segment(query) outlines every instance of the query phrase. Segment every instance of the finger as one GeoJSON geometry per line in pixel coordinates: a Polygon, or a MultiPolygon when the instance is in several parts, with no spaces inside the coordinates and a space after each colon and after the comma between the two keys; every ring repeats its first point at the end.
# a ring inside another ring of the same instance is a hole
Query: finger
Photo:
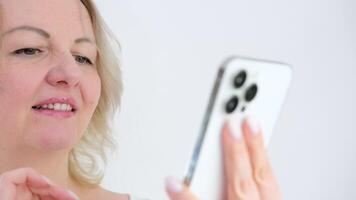
{"type": "Polygon", "coordinates": [[[43,199],[48,199],[65,200],[76,200],[80,198],[74,193],[68,190],[61,188],[62,187],[52,185],[51,187],[47,188],[30,188],[31,191],[35,194],[40,196],[42,200],[43,199]]]}
{"type": "Polygon", "coordinates": [[[259,123],[252,117],[250,116],[243,120],[242,127],[243,134],[246,139],[247,146],[252,167],[253,172],[252,172],[254,180],[258,188],[261,200],[271,200],[280,199],[280,195],[277,182],[274,175],[273,176],[272,168],[268,160],[268,156],[267,151],[264,145],[263,137],[261,129],[259,123]]]}
{"type": "Polygon", "coordinates": [[[253,200],[259,200],[258,192],[257,188],[254,182],[252,175],[252,170],[247,148],[243,137],[241,131],[241,127],[240,123],[230,121],[223,124],[221,138],[223,150],[224,170],[226,184],[227,199],[232,200],[246,199],[253,200]]]}
{"type": "Polygon", "coordinates": [[[16,189],[17,185],[24,185],[28,183],[35,187],[47,187],[49,186],[48,182],[41,177],[37,172],[30,168],[21,168],[14,170],[3,173],[0,177],[0,199],[15,199],[16,195],[16,189]]]}
{"type": "Polygon", "coordinates": [[[25,186],[32,192],[36,195],[47,196],[51,196],[60,200],[70,200],[77,199],[77,197],[70,193],[66,190],[58,187],[53,184],[45,177],[41,175],[37,172],[31,168],[21,168],[13,170],[3,173],[0,177],[0,199],[15,199],[18,186],[25,186]]]}
{"type": "Polygon", "coordinates": [[[16,196],[15,200],[31,199],[31,200],[33,199],[33,195],[30,190],[29,191],[26,185],[20,185],[16,187],[16,196]]]}
{"type": "Polygon", "coordinates": [[[45,187],[49,186],[49,184],[48,179],[47,179],[43,176],[42,176],[37,172],[31,168],[20,168],[18,169],[12,170],[4,173],[0,176],[1,181],[6,182],[10,182],[10,183],[19,185],[24,184],[29,184],[34,187],[45,187]]]}
{"type": "Polygon", "coordinates": [[[188,187],[183,184],[182,183],[182,182],[172,177],[167,177],[165,181],[165,187],[166,191],[169,196],[171,200],[197,200],[197,196],[196,198],[189,190],[188,187]]]}
{"type": "MultiPolygon", "coordinates": [[[[37,195],[32,199],[35,200],[41,200],[41,197],[37,195]]],[[[43,198],[43,200],[44,200],[44,199],[43,198]]]]}

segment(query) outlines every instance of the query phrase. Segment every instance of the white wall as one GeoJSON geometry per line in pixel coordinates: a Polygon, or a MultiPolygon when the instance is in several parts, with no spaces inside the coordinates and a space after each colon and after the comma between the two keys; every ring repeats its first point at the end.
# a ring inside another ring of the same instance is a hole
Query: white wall
{"type": "Polygon", "coordinates": [[[183,176],[186,163],[189,159],[205,108],[217,67],[226,56],[236,54],[287,62],[294,66],[294,80],[269,148],[270,157],[283,192],[284,199],[344,199],[356,199],[356,131],[356,113],[356,81],[354,77],[356,73],[356,2],[352,0],[296,0],[292,1],[278,0],[263,1],[251,0],[247,1],[235,0],[182,0],[178,1],[156,0],[107,0],[97,2],[104,17],[117,35],[122,45],[124,62],[123,71],[125,86],[122,108],[117,120],[117,135],[119,146],[117,155],[111,159],[104,185],[113,190],[121,192],[128,192],[153,199],[167,199],[164,192],[163,179],[165,175],[183,176]]]}

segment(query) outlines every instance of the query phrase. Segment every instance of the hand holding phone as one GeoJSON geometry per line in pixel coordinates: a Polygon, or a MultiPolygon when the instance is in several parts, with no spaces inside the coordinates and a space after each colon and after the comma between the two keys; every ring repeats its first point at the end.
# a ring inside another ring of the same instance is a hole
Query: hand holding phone
{"type": "MultiPolygon", "coordinates": [[[[190,194],[189,190],[201,200],[210,200],[261,199],[276,199],[279,195],[278,188],[268,161],[267,154],[264,146],[268,144],[271,137],[273,128],[278,118],[279,113],[286,95],[291,78],[291,68],[287,65],[282,63],[241,57],[234,57],[227,60],[220,68],[211,95],[203,122],[201,131],[196,144],[191,161],[188,166],[188,171],[184,181],[186,194],[190,194]],[[255,121],[247,116],[254,116],[255,121]]],[[[176,196],[171,199],[181,199],[176,196]]]]}
{"type": "MultiPolygon", "coordinates": [[[[254,200],[280,200],[281,197],[278,185],[276,179],[273,174],[271,166],[269,162],[265,146],[263,140],[261,129],[259,124],[254,118],[248,117],[242,121],[241,131],[234,131],[233,128],[236,124],[231,124],[234,122],[225,122],[223,126],[220,134],[222,146],[222,157],[224,168],[224,182],[222,190],[221,197],[216,199],[231,200],[239,200],[243,199],[254,200]]],[[[174,179],[169,180],[169,187],[167,190],[171,200],[195,200],[214,199],[198,193],[191,192],[187,185],[185,185],[174,179]]],[[[219,188],[214,188],[214,191],[218,191],[219,188]]],[[[207,183],[212,185],[212,182],[207,183]]],[[[211,191],[206,192],[211,193],[211,191]]]]}

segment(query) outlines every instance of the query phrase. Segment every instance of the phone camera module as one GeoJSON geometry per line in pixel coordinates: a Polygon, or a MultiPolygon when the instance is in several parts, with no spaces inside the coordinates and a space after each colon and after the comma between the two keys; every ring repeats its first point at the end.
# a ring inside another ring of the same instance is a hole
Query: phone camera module
{"type": "Polygon", "coordinates": [[[233,83],[235,88],[239,88],[243,86],[242,85],[245,83],[247,75],[246,71],[242,70],[244,71],[241,71],[236,75],[234,79],[234,83],[233,83]]]}
{"type": "Polygon", "coordinates": [[[249,86],[245,94],[245,100],[248,102],[252,101],[255,97],[257,93],[258,89],[257,85],[255,84],[251,84],[253,85],[249,86]]]}
{"type": "Polygon", "coordinates": [[[236,108],[238,106],[239,100],[237,96],[232,96],[234,97],[230,98],[228,102],[226,103],[225,110],[228,113],[232,113],[236,108]]]}

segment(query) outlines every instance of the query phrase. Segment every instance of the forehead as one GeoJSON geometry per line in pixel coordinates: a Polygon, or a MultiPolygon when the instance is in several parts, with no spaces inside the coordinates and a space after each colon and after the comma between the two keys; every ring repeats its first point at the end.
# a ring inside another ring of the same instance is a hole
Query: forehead
{"type": "Polygon", "coordinates": [[[37,27],[45,30],[54,36],[63,37],[76,37],[85,36],[94,40],[95,39],[89,14],[85,7],[80,0],[0,0],[0,9],[1,31],[2,32],[15,27],[25,25],[37,27]]]}

